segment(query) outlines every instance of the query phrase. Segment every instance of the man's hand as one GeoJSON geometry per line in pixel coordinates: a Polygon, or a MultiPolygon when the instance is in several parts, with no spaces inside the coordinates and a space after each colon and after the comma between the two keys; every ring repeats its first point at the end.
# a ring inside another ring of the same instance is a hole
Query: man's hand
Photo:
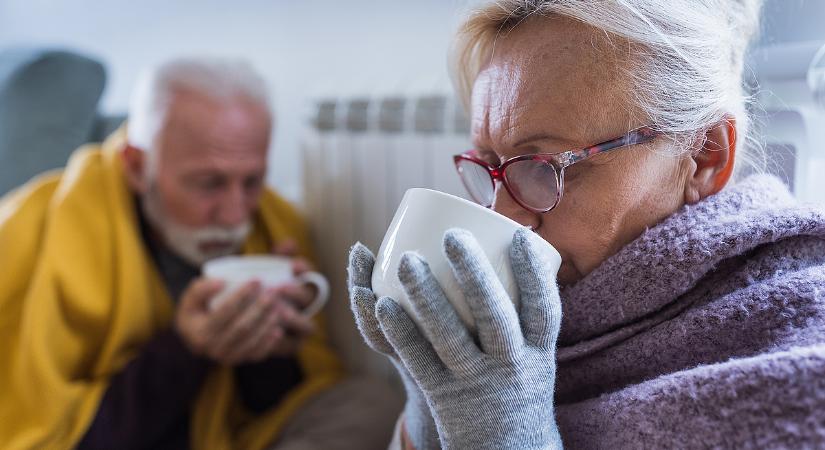
{"type": "MultiPolygon", "coordinates": [[[[278,317],[279,328],[280,332],[276,343],[273,348],[273,356],[290,356],[297,352],[304,340],[309,336],[315,332],[315,326],[311,318],[301,313],[293,301],[283,294],[276,294],[275,299],[275,310],[278,317]]],[[[293,289],[293,287],[284,286],[275,291],[285,291],[293,289]]]]}
{"type": "MultiPolygon", "coordinates": [[[[294,283],[284,286],[279,291],[279,295],[286,300],[291,302],[297,310],[302,310],[309,306],[314,300],[318,293],[316,286],[309,284],[298,284],[294,283]]],[[[298,256],[298,244],[292,239],[287,239],[280,242],[272,248],[272,252],[274,255],[287,257],[291,258],[293,275],[298,278],[301,274],[315,270],[311,263],[305,258],[298,256]]]]}
{"type": "MultiPolygon", "coordinates": [[[[278,356],[289,356],[296,352],[306,337],[315,332],[315,326],[311,319],[300,312],[313,302],[317,294],[316,288],[310,284],[288,283],[275,289],[276,309],[279,319],[279,323],[283,330],[283,335],[275,347],[274,354],[278,356]]],[[[292,257],[293,271],[295,276],[313,270],[312,265],[305,259],[297,256],[298,247],[294,240],[284,240],[273,248],[273,253],[277,255],[292,257]]]]}
{"type": "Polygon", "coordinates": [[[216,310],[210,311],[208,307],[209,302],[223,287],[223,282],[214,280],[200,279],[193,282],[184,293],[176,312],[175,327],[192,353],[204,356],[225,365],[235,365],[245,362],[259,361],[273,355],[286,335],[285,331],[279,324],[283,313],[275,306],[281,302],[276,299],[276,290],[261,290],[259,283],[251,282],[244,285],[216,310]]]}
{"type": "MultiPolygon", "coordinates": [[[[312,303],[317,293],[313,285],[290,283],[263,291],[258,281],[245,284],[215,310],[211,311],[208,306],[211,299],[223,289],[224,285],[220,280],[198,279],[191,284],[184,293],[176,312],[175,327],[192,353],[207,357],[222,364],[229,365],[258,361],[274,356],[291,356],[298,350],[304,339],[315,331],[315,326],[311,319],[302,314],[302,310],[312,303]]],[[[285,241],[273,249],[273,253],[285,256],[293,256],[293,272],[296,276],[313,269],[305,259],[294,256],[297,252],[297,245],[292,241],[285,241]]]]}

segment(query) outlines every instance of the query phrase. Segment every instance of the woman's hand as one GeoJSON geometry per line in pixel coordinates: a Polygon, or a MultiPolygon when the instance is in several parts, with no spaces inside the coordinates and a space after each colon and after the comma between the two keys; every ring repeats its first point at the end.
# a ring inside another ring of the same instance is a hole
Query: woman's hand
{"type": "Polygon", "coordinates": [[[384,354],[392,361],[399,373],[405,387],[407,398],[404,410],[405,430],[407,436],[416,450],[432,450],[440,448],[438,435],[432,415],[424,397],[382,332],[376,317],[376,297],[371,288],[371,280],[374,263],[374,255],[364,246],[358,242],[350,251],[348,270],[348,283],[352,310],[355,316],[356,322],[364,340],[374,351],[384,354]]]}
{"type": "Polygon", "coordinates": [[[394,352],[423,393],[432,410],[444,449],[533,449],[562,448],[554,416],[555,348],[561,320],[561,309],[556,280],[556,267],[545,243],[531,231],[523,229],[516,232],[511,249],[513,271],[519,287],[521,304],[518,312],[480,246],[470,232],[454,229],[445,233],[444,250],[478,327],[478,344],[472,337],[449,302],[425,260],[411,252],[402,257],[398,274],[422,326],[421,331],[400,306],[390,298],[383,297],[374,305],[381,333],[370,332],[373,338],[385,336],[389,345],[383,347],[386,352],[394,352]]]}

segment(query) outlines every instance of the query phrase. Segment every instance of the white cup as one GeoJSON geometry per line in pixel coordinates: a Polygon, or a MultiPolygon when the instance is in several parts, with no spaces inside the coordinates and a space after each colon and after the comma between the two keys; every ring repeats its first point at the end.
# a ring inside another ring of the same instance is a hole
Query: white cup
{"type": "Polygon", "coordinates": [[[258,280],[264,289],[276,287],[290,282],[307,283],[314,285],[317,289],[317,294],[313,302],[303,310],[303,314],[311,316],[318,312],[328,300],[329,294],[329,283],[323,275],[317,272],[308,272],[295,276],[293,272],[291,259],[287,257],[268,255],[251,255],[249,256],[228,256],[214,259],[206,262],[203,268],[203,273],[205,277],[223,280],[225,284],[225,288],[210,301],[209,309],[215,309],[244,284],[252,280],[258,280]]]}
{"type": "MultiPolygon", "coordinates": [[[[444,193],[427,189],[415,188],[406,192],[386,233],[377,255],[372,278],[372,289],[378,297],[390,296],[417,322],[416,316],[397,276],[398,265],[404,252],[415,251],[425,258],[432,272],[461,319],[472,333],[476,327],[467,303],[442,249],[444,232],[452,228],[462,228],[472,233],[485,253],[507,293],[518,307],[518,286],[513,276],[509,253],[514,233],[522,226],[515,221],[470,201],[444,193]]],[[[547,244],[555,255],[556,270],[561,263],[561,258],[548,242],[547,244]]]]}

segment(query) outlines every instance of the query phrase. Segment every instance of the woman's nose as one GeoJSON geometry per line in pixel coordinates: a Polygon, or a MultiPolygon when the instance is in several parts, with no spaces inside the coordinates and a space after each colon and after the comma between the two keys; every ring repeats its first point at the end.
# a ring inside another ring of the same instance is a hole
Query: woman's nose
{"type": "Polygon", "coordinates": [[[496,181],[495,188],[495,192],[493,202],[491,209],[519,223],[524,226],[534,229],[538,228],[539,224],[539,215],[525,209],[514,200],[508,191],[500,181],[496,181]]]}

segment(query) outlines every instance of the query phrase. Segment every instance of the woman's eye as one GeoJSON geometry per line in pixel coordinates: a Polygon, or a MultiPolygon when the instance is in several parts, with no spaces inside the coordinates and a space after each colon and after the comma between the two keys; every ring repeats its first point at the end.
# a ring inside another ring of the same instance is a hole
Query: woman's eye
{"type": "Polygon", "coordinates": [[[565,178],[565,182],[573,181],[577,179],[581,175],[583,167],[579,167],[580,164],[577,164],[567,168],[564,173],[565,178]]]}

